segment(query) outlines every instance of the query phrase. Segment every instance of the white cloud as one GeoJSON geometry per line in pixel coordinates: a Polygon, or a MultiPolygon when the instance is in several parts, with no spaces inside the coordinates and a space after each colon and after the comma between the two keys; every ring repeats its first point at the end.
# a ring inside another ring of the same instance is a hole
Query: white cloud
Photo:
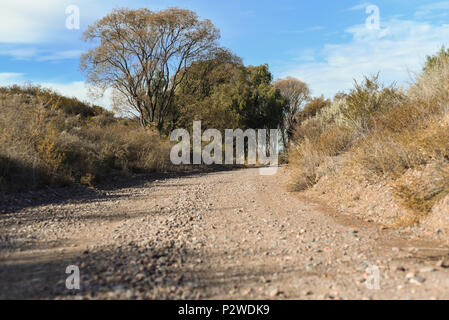
{"type": "Polygon", "coordinates": [[[38,49],[33,47],[27,47],[11,45],[0,47],[0,56],[7,56],[12,58],[16,60],[25,60],[48,61],[56,61],[70,59],[78,59],[84,51],[75,49],[73,50],[64,50],[51,52],[47,50],[38,49]]]}
{"type": "Polygon", "coordinates": [[[103,97],[96,98],[89,93],[89,90],[84,81],[77,81],[73,82],[67,83],[43,82],[38,83],[43,87],[49,88],[65,96],[70,97],[74,97],[80,100],[96,104],[109,109],[111,100],[110,101],[111,95],[109,91],[106,92],[103,97]]]}
{"type": "Polygon", "coordinates": [[[0,55],[7,56],[9,56],[17,60],[26,60],[31,58],[37,55],[39,51],[35,48],[25,47],[6,47],[8,48],[2,47],[4,48],[0,48],[0,55]]]}
{"type": "Polygon", "coordinates": [[[371,5],[371,3],[366,2],[362,2],[364,3],[361,3],[347,9],[346,11],[354,11],[365,10],[367,7],[371,5]]]}
{"type": "MultiPolygon", "coordinates": [[[[2,0],[0,14],[0,55],[11,57],[18,60],[26,60],[33,59],[39,61],[46,61],[78,58],[81,52],[79,49],[81,45],[81,35],[84,29],[95,20],[109,13],[117,5],[111,1],[101,0],[92,1],[88,0],[18,0],[10,1],[2,0]],[[66,27],[66,21],[69,16],[66,12],[66,8],[71,5],[79,6],[80,18],[80,30],[71,30],[66,27]]],[[[127,1],[127,6],[149,6],[148,4],[140,0],[127,1]]]]}
{"type": "MultiPolygon", "coordinates": [[[[2,0],[0,12],[0,43],[13,44],[19,44],[58,43],[62,42],[67,43],[79,41],[81,31],[89,24],[111,11],[117,4],[111,1],[101,0],[24,0],[18,0],[10,1],[2,0]],[[70,30],[66,28],[66,20],[69,16],[66,12],[66,8],[71,5],[79,6],[80,14],[81,30],[70,30]]],[[[155,5],[142,0],[128,0],[125,6],[132,7],[140,6],[151,7],[155,5]]]]}
{"type": "Polygon", "coordinates": [[[20,80],[23,75],[24,74],[19,73],[5,72],[1,73],[0,74],[0,86],[6,86],[11,84],[15,82],[13,81],[17,81],[20,80]]]}
{"type": "Polygon", "coordinates": [[[433,25],[429,23],[405,20],[392,19],[384,22],[381,30],[369,30],[363,25],[357,25],[349,28],[345,31],[352,36],[351,41],[346,43],[325,45],[319,58],[312,62],[306,62],[289,66],[289,69],[282,72],[282,76],[292,75],[309,83],[315,95],[324,94],[329,97],[341,90],[346,90],[352,87],[353,79],[360,79],[365,75],[371,75],[380,72],[382,80],[388,83],[395,81],[402,83],[410,80],[411,73],[420,71],[427,55],[435,53],[449,38],[449,25],[433,25]]]}
{"type": "Polygon", "coordinates": [[[67,50],[63,51],[57,51],[53,53],[49,53],[43,54],[38,57],[37,58],[38,61],[53,61],[69,59],[78,59],[81,55],[84,52],[81,50],[67,50]]]}
{"type": "MultiPolygon", "coordinates": [[[[90,94],[87,86],[84,81],[76,81],[68,83],[46,82],[32,82],[32,84],[41,85],[42,87],[51,89],[62,95],[69,97],[74,97],[80,100],[95,104],[109,109],[111,102],[111,93],[109,89],[103,96],[104,97],[96,98],[90,94]]],[[[25,75],[21,73],[0,73],[0,86],[9,86],[14,84],[23,85],[29,83],[29,81],[25,80],[25,75]]]]}
{"type": "Polygon", "coordinates": [[[420,17],[432,15],[433,17],[438,16],[447,15],[447,11],[449,10],[449,1],[441,1],[443,2],[438,2],[425,5],[419,7],[418,10],[415,14],[415,16],[420,17]],[[436,15],[435,16],[434,12],[437,11],[436,15]],[[443,10],[446,11],[446,12],[442,12],[443,10]]]}
{"type": "MultiPolygon", "coordinates": [[[[78,44],[80,32],[66,29],[65,24],[66,15],[65,8],[70,4],[71,0],[16,0],[14,1],[3,1],[1,6],[0,15],[0,55],[12,57],[17,60],[27,60],[34,59],[38,61],[60,60],[74,58],[79,56],[79,50],[69,50],[78,44]],[[66,48],[55,52],[45,48],[51,43],[56,44],[61,48],[66,48]]],[[[85,1],[77,1],[80,5],[85,1]]]]}
{"type": "Polygon", "coordinates": [[[52,89],[62,95],[69,97],[75,97],[83,101],[91,101],[90,97],[89,97],[87,88],[83,81],[74,81],[76,82],[65,83],[43,82],[39,84],[43,87],[52,89]]]}
{"type": "Polygon", "coordinates": [[[3,1],[0,13],[0,43],[35,43],[43,41],[47,38],[52,29],[56,27],[56,21],[58,20],[59,12],[62,8],[61,17],[64,13],[64,1],[52,0],[42,0],[38,1],[28,0],[17,0],[13,1],[3,1]]]}

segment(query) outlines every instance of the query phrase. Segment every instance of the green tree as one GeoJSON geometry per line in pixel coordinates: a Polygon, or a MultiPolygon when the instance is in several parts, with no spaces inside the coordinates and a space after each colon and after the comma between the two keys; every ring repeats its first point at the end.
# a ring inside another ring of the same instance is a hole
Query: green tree
{"type": "Polygon", "coordinates": [[[243,66],[241,59],[225,49],[218,49],[212,59],[196,63],[189,67],[188,73],[179,87],[176,92],[176,111],[173,115],[173,126],[185,128],[190,128],[194,120],[202,120],[203,129],[214,128],[219,129],[234,128],[238,123],[237,115],[229,109],[229,86],[238,72],[238,68],[243,66]]]}
{"type": "Polygon", "coordinates": [[[272,83],[272,76],[267,64],[258,66],[250,66],[241,70],[240,83],[240,90],[237,95],[237,101],[243,101],[244,103],[239,105],[239,110],[242,117],[240,123],[243,128],[253,128],[276,129],[281,127],[284,117],[284,112],[286,107],[286,103],[279,90],[274,87],[272,83]]]}
{"type": "Polygon", "coordinates": [[[190,127],[193,120],[201,120],[204,128],[215,128],[220,130],[237,128],[246,129],[251,128],[258,129],[262,128],[271,129],[278,129],[283,119],[285,102],[280,93],[271,83],[272,77],[267,65],[243,67],[240,59],[227,53],[212,61],[201,62],[191,67],[189,74],[184,80],[177,92],[177,103],[178,117],[177,126],[190,127]]]}

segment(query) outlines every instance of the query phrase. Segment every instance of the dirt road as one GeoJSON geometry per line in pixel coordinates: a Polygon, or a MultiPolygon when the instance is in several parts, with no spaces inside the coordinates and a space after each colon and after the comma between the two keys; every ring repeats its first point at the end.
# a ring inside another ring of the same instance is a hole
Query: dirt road
{"type": "Polygon", "coordinates": [[[449,299],[449,249],[440,243],[408,240],[406,235],[333,212],[330,208],[302,199],[286,190],[287,174],[284,168],[276,176],[260,176],[257,168],[149,180],[147,176],[140,176],[102,191],[62,189],[34,193],[4,199],[0,221],[0,298],[78,299],[83,298],[106,299],[380,299],[449,299]],[[66,285],[66,267],[76,265],[80,271],[80,290],[67,290],[66,285]]]}

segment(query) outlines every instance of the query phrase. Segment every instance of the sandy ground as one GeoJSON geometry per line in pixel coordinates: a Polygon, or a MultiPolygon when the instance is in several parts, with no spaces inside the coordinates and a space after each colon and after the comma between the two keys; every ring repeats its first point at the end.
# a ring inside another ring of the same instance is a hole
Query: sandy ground
{"type": "Polygon", "coordinates": [[[177,176],[161,176],[158,180],[141,175],[101,190],[61,189],[10,196],[2,200],[0,219],[0,298],[5,299],[247,299],[449,299],[449,248],[442,243],[413,237],[345,214],[286,191],[288,172],[283,168],[275,176],[261,176],[258,169],[239,170],[177,176]],[[70,265],[78,266],[80,273],[80,290],[66,289],[66,268],[70,265]]]}

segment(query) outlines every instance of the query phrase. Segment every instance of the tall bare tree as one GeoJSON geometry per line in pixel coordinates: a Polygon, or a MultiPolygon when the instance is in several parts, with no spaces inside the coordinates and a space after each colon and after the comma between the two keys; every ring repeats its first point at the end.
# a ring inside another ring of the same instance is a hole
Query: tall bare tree
{"type": "Polygon", "coordinates": [[[284,120],[280,127],[282,141],[285,148],[288,149],[288,143],[293,134],[295,123],[296,116],[299,111],[303,108],[305,103],[310,99],[310,92],[309,88],[307,84],[295,78],[291,77],[286,77],[288,78],[276,80],[274,84],[276,88],[280,90],[281,94],[286,101],[287,105],[284,112],[284,120]]]}
{"type": "Polygon", "coordinates": [[[187,72],[181,72],[187,70],[192,63],[206,59],[218,48],[217,41],[220,36],[219,30],[208,20],[200,21],[197,15],[193,11],[174,8],[171,8],[157,12],[153,12],[147,9],[132,10],[128,9],[116,9],[112,13],[97,21],[84,32],[84,40],[95,43],[94,47],[81,57],[81,70],[86,74],[88,83],[104,92],[107,88],[112,88],[116,93],[122,96],[130,107],[137,113],[143,126],[155,125],[161,134],[164,129],[165,124],[173,106],[174,94],[177,86],[181,83],[187,72]]]}

